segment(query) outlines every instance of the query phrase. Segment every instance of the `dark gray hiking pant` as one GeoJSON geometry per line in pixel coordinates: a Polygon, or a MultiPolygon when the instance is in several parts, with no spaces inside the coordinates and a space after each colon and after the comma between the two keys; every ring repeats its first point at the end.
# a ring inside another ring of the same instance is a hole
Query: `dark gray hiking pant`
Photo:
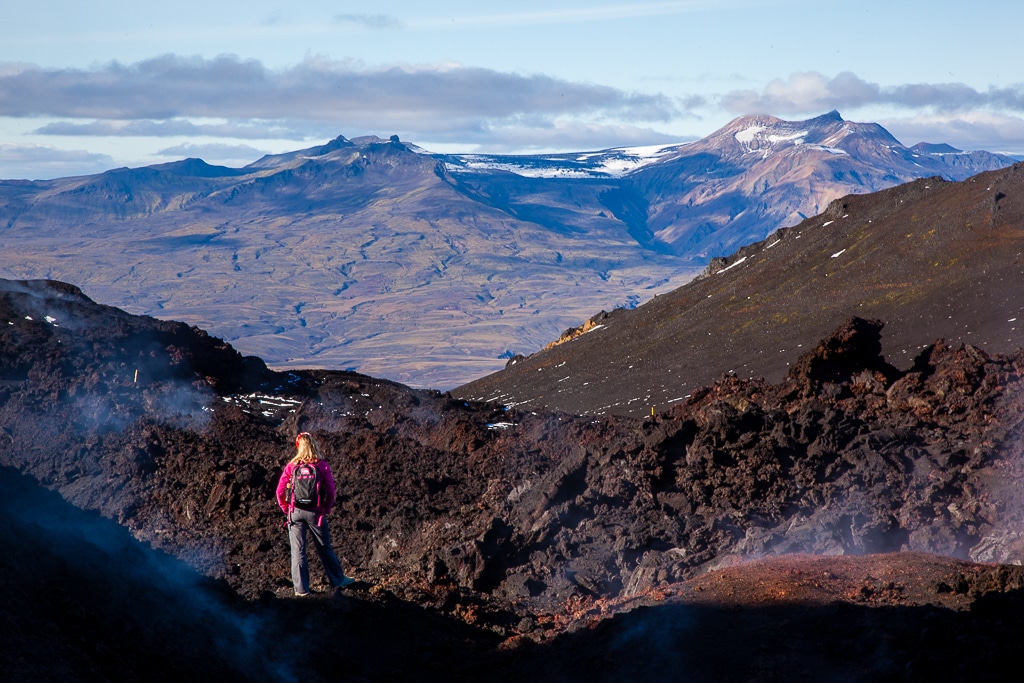
{"type": "Polygon", "coordinates": [[[335,586],[341,586],[344,576],[341,564],[332,547],[327,518],[317,512],[295,509],[290,516],[288,528],[291,553],[291,573],[295,593],[309,593],[309,575],[307,557],[307,527],[313,536],[314,544],[330,583],[335,586]]]}

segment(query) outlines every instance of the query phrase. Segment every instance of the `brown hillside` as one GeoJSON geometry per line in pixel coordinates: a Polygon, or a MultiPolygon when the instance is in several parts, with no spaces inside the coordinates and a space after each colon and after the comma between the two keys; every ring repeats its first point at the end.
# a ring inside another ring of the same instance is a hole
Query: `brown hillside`
{"type": "Polygon", "coordinates": [[[881,350],[893,364],[906,370],[921,350],[941,337],[949,344],[970,344],[991,353],[1007,353],[1024,345],[1024,164],[953,183],[930,178],[869,195],[848,196],[831,204],[826,212],[712,263],[705,275],[632,311],[597,315],[590,332],[517,362],[506,369],[452,391],[458,397],[534,409],[555,409],[585,415],[613,414],[643,416],[676,405],[697,388],[729,373],[778,381],[809,346],[852,315],[885,321],[881,350]]]}

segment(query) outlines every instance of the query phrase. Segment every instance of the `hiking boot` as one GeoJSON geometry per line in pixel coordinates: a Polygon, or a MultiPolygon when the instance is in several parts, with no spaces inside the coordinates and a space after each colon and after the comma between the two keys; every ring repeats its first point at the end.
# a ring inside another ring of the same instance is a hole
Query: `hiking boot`
{"type": "Polygon", "coordinates": [[[356,579],[351,577],[345,576],[337,587],[340,588],[344,588],[350,586],[355,583],[356,583],[356,579]]]}

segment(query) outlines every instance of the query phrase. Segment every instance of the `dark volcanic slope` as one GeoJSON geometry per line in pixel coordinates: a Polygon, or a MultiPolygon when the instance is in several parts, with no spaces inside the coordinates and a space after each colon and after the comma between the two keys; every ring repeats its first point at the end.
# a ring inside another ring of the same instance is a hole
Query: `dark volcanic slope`
{"type": "Polygon", "coordinates": [[[499,637],[408,604],[370,600],[244,601],[223,582],[202,576],[181,561],[140,543],[117,523],[78,509],[11,468],[0,467],[0,574],[0,662],[5,680],[85,682],[165,682],[200,681],[288,683],[295,681],[380,681],[449,680],[459,666],[468,666],[494,648],[499,637]]]}
{"type": "Polygon", "coordinates": [[[575,413],[645,415],[673,405],[697,388],[727,373],[778,380],[815,339],[819,339],[852,314],[884,320],[883,352],[896,365],[905,369],[921,349],[941,337],[949,343],[968,343],[990,352],[1008,352],[1024,345],[1024,164],[954,183],[930,178],[869,195],[846,197],[833,203],[825,213],[711,264],[706,275],[635,310],[593,317],[585,335],[518,361],[503,371],[453,390],[455,396],[531,408],[557,409],[575,413]]]}

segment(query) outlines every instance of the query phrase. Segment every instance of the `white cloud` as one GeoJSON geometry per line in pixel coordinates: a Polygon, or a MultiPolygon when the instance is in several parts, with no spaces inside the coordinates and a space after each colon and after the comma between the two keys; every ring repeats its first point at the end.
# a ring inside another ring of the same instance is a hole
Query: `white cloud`
{"type": "MultiPolygon", "coordinates": [[[[289,122],[289,126],[379,129],[383,130],[441,131],[505,122],[526,114],[536,116],[612,117],[634,121],[668,121],[679,115],[679,104],[666,96],[628,93],[612,87],[566,81],[542,75],[524,75],[450,65],[418,67],[399,65],[364,70],[351,63],[312,58],[285,70],[269,70],[257,61],[227,55],[211,59],[166,55],[127,65],[115,62],[91,69],[49,69],[22,65],[18,70],[0,70],[0,116],[15,117],[39,116],[64,119],[120,122],[142,120],[150,127],[181,125],[180,119],[217,118],[237,122],[289,122]]],[[[107,132],[132,134],[132,125],[110,125],[107,132]]],[[[64,122],[50,132],[74,131],[64,122]]]]}
{"type": "MultiPolygon", "coordinates": [[[[92,120],[87,122],[67,121],[57,121],[48,123],[32,131],[39,135],[72,136],[162,137],[182,136],[246,139],[276,139],[303,140],[311,137],[311,129],[308,124],[302,128],[285,126],[278,122],[242,121],[229,121],[213,123],[195,122],[186,119],[176,118],[162,121],[147,120],[119,121],[92,120]]],[[[330,131],[317,131],[321,137],[330,131]]]]}
{"type": "Polygon", "coordinates": [[[957,147],[967,150],[984,150],[1019,155],[1024,154],[1024,117],[985,111],[973,111],[953,115],[935,114],[922,114],[902,118],[894,117],[878,121],[905,144],[912,145],[918,142],[950,142],[957,147]]]}
{"type": "MultiPolygon", "coordinates": [[[[27,64],[0,64],[0,123],[38,143],[71,137],[113,155],[112,165],[141,165],[177,152],[230,166],[251,161],[253,148],[237,143],[259,140],[277,153],[286,141],[315,144],[339,136],[396,135],[419,144],[478,149],[482,151],[570,150],[673,141],[679,138],[659,133],[650,125],[670,122],[706,104],[700,96],[675,99],[659,94],[639,94],[597,84],[575,82],[540,74],[525,75],[447,63],[424,65],[391,65],[369,68],[354,62],[312,57],[286,69],[269,69],[258,61],[226,55],[211,59],[165,55],[129,64],[113,62],[84,69],[43,67],[27,64]],[[202,137],[222,145],[234,145],[234,150],[194,147],[202,137]]],[[[10,164],[0,170],[0,177],[53,177],[78,173],[83,164],[42,166],[27,162],[20,167],[10,164]]],[[[87,164],[87,171],[101,170],[87,164]]]]}
{"type": "MultiPolygon", "coordinates": [[[[722,120],[725,114],[769,113],[780,116],[817,115],[836,108],[848,118],[864,114],[888,127],[900,140],[946,142],[958,147],[1020,153],[1024,147],[1024,85],[982,90],[958,83],[880,85],[847,71],[830,77],[818,72],[802,72],[770,81],[761,88],[732,89],[716,98],[685,93],[675,97],[565,80],[542,74],[512,73],[448,63],[365,66],[358,62],[310,57],[290,67],[272,70],[259,61],[230,55],[208,58],[169,54],[132,63],[111,62],[83,69],[42,67],[23,63],[0,63],[0,123],[18,124],[27,140],[49,144],[59,137],[75,137],[116,156],[119,164],[150,163],[154,156],[199,156],[211,162],[233,165],[250,160],[259,150],[241,143],[255,140],[277,152],[342,136],[395,135],[435,151],[519,152],[545,150],[571,151],[679,141],[693,135],[667,135],[656,128],[677,129],[682,119],[722,120]],[[196,146],[202,138],[218,146],[196,146]]],[[[680,12],[698,9],[702,2],[656,2],[578,10],[575,20],[598,19],[602,12],[680,12]]],[[[54,148],[21,146],[18,150],[38,150],[40,161],[15,166],[11,157],[0,170],[0,178],[16,168],[18,176],[54,177],[58,163],[54,148]]],[[[374,30],[410,28],[390,15],[336,14],[334,24],[374,30]]],[[[108,155],[74,159],[85,152],[69,152],[65,173],[92,172],[108,155]]],[[[554,11],[510,15],[521,21],[568,22],[570,13],[554,11]]]]}
{"type": "Polygon", "coordinates": [[[401,28],[404,24],[397,18],[393,16],[384,14],[339,14],[334,17],[335,24],[377,30],[401,28]]]}
{"type": "Polygon", "coordinates": [[[543,10],[457,16],[407,22],[411,28],[463,28],[499,26],[505,28],[515,26],[537,26],[625,20],[639,18],[670,16],[709,11],[720,11],[724,9],[763,6],[767,4],[791,4],[791,0],[676,0],[674,1],[624,3],[609,5],[589,3],[579,7],[554,8],[543,10]]]}
{"type": "Polygon", "coordinates": [[[453,130],[426,140],[417,140],[418,144],[434,151],[442,151],[447,146],[461,152],[471,151],[467,146],[475,146],[481,151],[489,153],[523,153],[531,151],[586,151],[626,146],[670,143],[687,141],[677,136],[667,135],[652,129],[618,124],[583,124],[569,120],[548,121],[520,121],[513,124],[483,128],[471,131],[463,130],[453,130]]]}
{"type": "Polygon", "coordinates": [[[833,109],[846,110],[872,106],[885,106],[915,110],[947,112],[969,111],[984,107],[992,107],[1024,112],[1024,86],[1005,88],[992,88],[982,91],[961,83],[917,83],[886,86],[869,82],[850,72],[843,72],[831,78],[817,72],[792,73],[787,80],[773,79],[760,91],[749,89],[735,90],[722,95],[722,104],[727,110],[736,113],[766,112],[780,115],[818,113],[833,109]]]}
{"type": "Polygon", "coordinates": [[[101,172],[110,168],[113,164],[113,160],[110,156],[81,150],[64,150],[47,146],[33,145],[0,144],[0,178],[13,178],[34,179],[76,175],[87,175],[101,172]]]}
{"type": "Polygon", "coordinates": [[[247,164],[265,155],[268,152],[246,145],[216,144],[194,144],[186,143],[162,149],[155,153],[159,156],[170,157],[175,159],[190,158],[200,158],[209,163],[230,166],[238,166],[247,164]]]}

